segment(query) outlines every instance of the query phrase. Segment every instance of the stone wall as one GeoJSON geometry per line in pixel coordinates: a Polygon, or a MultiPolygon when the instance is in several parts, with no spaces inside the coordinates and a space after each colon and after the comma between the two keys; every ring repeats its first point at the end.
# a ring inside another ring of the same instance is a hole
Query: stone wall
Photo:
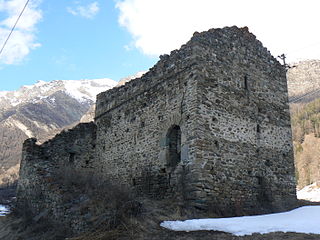
{"type": "Polygon", "coordinates": [[[25,141],[23,147],[17,193],[17,200],[18,207],[31,210],[33,216],[43,216],[60,223],[71,230],[77,232],[84,229],[84,221],[81,221],[81,214],[68,206],[66,195],[70,189],[66,189],[59,178],[70,177],[64,175],[74,173],[68,169],[75,169],[82,170],[83,173],[92,170],[93,151],[95,150],[96,128],[95,123],[83,123],[78,125],[74,128],[60,133],[50,140],[40,145],[36,144],[36,139],[32,138],[25,141]]]}
{"type": "Polygon", "coordinates": [[[224,216],[279,211],[292,208],[296,200],[290,121],[285,70],[260,42],[246,28],[228,27],[221,29],[214,29],[201,33],[195,33],[191,40],[180,49],[160,57],[160,61],[140,78],[98,95],[95,116],[95,123],[81,124],[71,130],[62,133],[40,146],[35,143],[34,139],[27,140],[24,145],[18,192],[18,203],[26,200],[36,215],[45,209],[51,210],[54,219],[60,219],[77,231],[84,221],[76,220],[79,215],[66,206],[63,202],[64,191],[52,180],[57,173],[68,166],[77,169],[89,169],[103,181],[108,180],[131,187],[141,196],[146,195],[152,198],[169,198],[178,205],[201,210],[206,214],[213,213],[224,216]]]}
{"type": "Polygon", "coordinates": [[[223,215],[234,214],[276,211],[284,210],[294,206],[296,199],[290,117],[289,111],[285,69],[278,63],[255,37],[244,29],[233,28],[226,30],[214,30],[195,36],[193,40],[199,42],[198,51],[201,58],[199,62],[200,73],[198,83],[197,94],[199,103],[198,110],[199,121],[196,144],[197,154],[196,165],[199,169],[198,199],[222,211],[223,215]],[[214,38],[214,42],[207,41],[214,38]]]}
{"type": "Polygon", "coordinates": [[[197,55],[192,45],[185,45],[178,51],[171,52],[171,56],[162,56],[160,62],[141,78],[134,80],[118,88],[99,94],[97,98],[96,118],[97,130],[97,146],[95,166],[106,178],[118,179],[122,183],[134,186],[138,191],[147,192],[150,196],[169,197],[175,189],[177,182],[175,174],[178,171],[175,164],[171,163],[168,133],[174,126],[178,126],[181,132],[181,140],[179,144],[181,159],[182,163],[192,162],[195,157],[193,152],[193,136],[196,119],[197,98],[194,94],[197,88],[196,75],[196,70],[197,55]]]}
{"type": "Polygon", "coordinates": [[[172,197],[171,192],[178,196],[186,196],[187,202],[198,208],[216,208],[223,215],[233,215],[246,212],[252,213],[282,210],[292,207],[296,199],[290,121],[285,70],[261,43],[245,28],[230,27],[232,28],[215,29],[202,33],[195,33],[192,39],[178,51],[173,51],[170,56],[162,56],[161,60],[144,76],[123,86],[98,95],[96,112],[97,134],[97,147],[96,168],[101,170],[103,176],[114,178],[156,196],[172,197]],[[181,150],[179,163],[172,168],[170,161],[170,129],[177,125],[181,131],[181,150]]]}

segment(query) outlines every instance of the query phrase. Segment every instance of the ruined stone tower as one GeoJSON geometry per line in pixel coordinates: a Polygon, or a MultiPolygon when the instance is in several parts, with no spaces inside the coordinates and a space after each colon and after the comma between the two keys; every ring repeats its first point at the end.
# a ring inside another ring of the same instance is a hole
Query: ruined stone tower
{"type": "Polygon", "coordinates": [[[96,112],[97,136],[97,155],[95,164],[106,175],[137,187],[149,181],[149,191],[156,196],[175,194],[180,190],[185,192],[188,200],[194,200],[194,205],[200,207],[209,203],[224,209],[244,208],[248,210],[260,208],[281,208],[295,199],[294,171],[289,110],[288,105],[286,75],[285,70],[278,62],[246,28],[231,27],[211,30],[207,32],[194,34],[191,40],[178,51],[173,51],[170,56],[162,56],[157,65],[141,78],[133,81],[122,87],[113,89],[98,95],[96,112]],[[184,175],[184,190],[179,185],[182,171],[184,175]]]}
{"type": "Polygon", "coordinates": [[[113,180],[131,187],[141,194],[145,194],[154,198],[172,198],[185,203],[197,209],[207,209],[212,206],[220,215],[231,215],[277,211],[291,208],[296,202],[292,141],[285,69],[254,36],[247,28],[228,27],[220,29],[214,29],[201,33],[195,33],[191,40],[179,49],[160,57],[160,61],[143,76],[124,85],[99,94],[97,100],[95,121],[96,127],[91,124],[87,126],[83,125],[72,132],[72,139],[67,140],[68,133],[59,136],[42,146],[32,145],[31,141],[26,142],[20,177],[19,190],[20,199],[32,194],[33,181],[26,181],[32,172],[25,170],[33,167],[35,162],[56,162],[55,169],[72,159],[72,164],[79,168],[87,167],[92,169],[103,178],[113,180]],[[73,133],[82,130],[82,135],[73,133]],[[69,147],[58,148],[64,144],[69,147]]]}

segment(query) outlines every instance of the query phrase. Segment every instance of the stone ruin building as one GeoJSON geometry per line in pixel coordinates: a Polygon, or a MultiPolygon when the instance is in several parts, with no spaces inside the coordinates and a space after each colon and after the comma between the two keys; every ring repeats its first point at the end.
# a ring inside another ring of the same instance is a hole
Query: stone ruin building
{"type": "Polygon", "coordinates": [[[293,207],[296,202],[293,153],[287,89],[286,73],[285,69],[256,38],[247,28],[227,27],[194,34],[190,41],[170,54],[161,56],[159,62],[140,78],[131,81],[120,87],[98,94],[94,122],[79,125],[72,129],[63,132],[41,145],[36,144],[36,139],[29,139],[24,142],[18,189],[18,201],[26,200],[37,215],[43,208],[52,209],[53,216],[59,215],[59,203],[62,193],[50,186],[51,182],[50,178],[57,170],[68,165],[80,169],[85,168],[90,169],[103,179],[111,179],[117,182],[131,187],[141,195],[145,194],[152,198],[170,198],[183,202],[196,209],[206,209],[210,206],[220,215],[225,216],[280,211],[293,207]]]}

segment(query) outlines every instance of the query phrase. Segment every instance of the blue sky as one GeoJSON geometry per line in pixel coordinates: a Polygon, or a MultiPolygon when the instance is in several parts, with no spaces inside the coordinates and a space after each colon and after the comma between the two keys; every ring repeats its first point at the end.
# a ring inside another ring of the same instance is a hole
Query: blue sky
{"type": "MultiPolygon", "coordinates": [[[[17,89],[22,85],[29,85],[34,83],[38,80],[42,80],[47,81],[61,79],[73,79],[110,78],[116,80],[139,71],[148,69],[157,61],[158,57],[144,55],[139,49],[135,48],[128,49],[128,45],[131,41],[131,35],[127,32],[125,28],[119,26],[118,22],[119,10],[115,8],[115,2],[111,1],[82,1],[80,5],[75,1],[62,1],[44,1],[38,6],[42,13],[42,19],[37,23],[35,32],[36,42],[42,45],[35,48],[26,56],[20,61],[10,64],[4,64],[0,65],[0,78],[1,80],[0,91],[17,89]],[[72,15],[67,8],[72,8],[76,9],[77,6],[87,6],[94,2],[98,3],[99,11],[90,18],[79,15],[72,15]]],[[[23,15],[20,20],[23,22],[23,15]]],[[[2,19],[4,15],[0,15],[2,19]]]]}
{"type": "MultiPolygon", "coordinates": [[[[139,71],[147,70],[156,63],[160,54],[169,53],[190,39],[194,31],[204,31],[212,28],[236,25],[240,27],[247,26],[271,52],[275,56],[285,53],[291,62],[307,59],[320,59],[320,31],[318,31],[320,0],[260,0],[145,0],[71,0],[67,1],[57,0],[31,0],[28,5],[0,58],[0,91],[7,90],[14,90],[23,85],[33,84],[38,80],[48,81],[61,79],[68,80],[103,78],[110,78],[117,81],[121,78],[134,74],[139,71]]],[[[4,41],[26,0],[0,0],[0,47],[4,41]]]]}

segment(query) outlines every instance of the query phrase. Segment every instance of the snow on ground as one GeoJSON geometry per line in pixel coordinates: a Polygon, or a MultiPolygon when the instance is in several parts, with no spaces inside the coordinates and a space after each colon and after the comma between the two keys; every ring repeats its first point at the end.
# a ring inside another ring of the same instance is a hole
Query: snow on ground
{"type": "Polygon", "coordinates": [[[10,211],[8,207],[3,205],[0,205],[0,216],[4,216],[8,214],[10,211]]]}
{"type": "Polygon", "coordinates": [[[267,233],[280,231],[281,232],[288,232],[309,233],[320,234],[320,229],[319,225],[320,221],[320,206],[304,206],[288,212],[273,214],[253,216],[235,217],[230,218],[202,219],[197,219],[182,221],[165,221],[160,224],[163,227],[176,231],[189,231],[210,230],[227,232],[239,236],[250,235],[254,233],[259,233],[263,234],[267,233]]]}
{"type": "Polygon", "coordinates": [[[320,202],[320,182],[317,182],[310,185],[309,185],[298,191],[297,192],[297,198],[300,199],[308,200],[309,201],[320,202]]]}

